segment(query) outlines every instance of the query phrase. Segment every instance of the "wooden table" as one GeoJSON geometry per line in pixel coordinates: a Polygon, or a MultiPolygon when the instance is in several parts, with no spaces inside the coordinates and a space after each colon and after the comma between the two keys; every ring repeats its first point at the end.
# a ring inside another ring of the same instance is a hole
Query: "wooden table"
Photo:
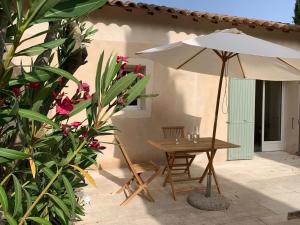
{"type": "Polygon", "coordinates": [[[238,148],[240,146],[217,139],[215,141],[215,149],[212,151],[211,147],[212,143],[212,138],[208,137],[204,137],[199,139],[197,143],[194,143],[184,138],[183,139],[179,139],[179,143],[176,144],[175,139],[148,140],[149,143],[157,149],[174,158],[176,154],[185,153],[201,153],[205,152],[208,159],[208,163],[203,173],[200,177],[194,177],[183,179],[179,179],[173,180],[170,168],[172,168],[172,160],[166,160],[167,172],[163,186],[165,186],[168,181],[170,183],[174,200],[176,200],[176,191],[174,187],[174,182],[180,182],[184,181],[197,180],[201,183],[207,175],[209,171],[211,171],[215,181],[217,189],[220,194],[220,189],[215,171],[213,165],[213,160],[216,153],[218,149],[238,148]]]}

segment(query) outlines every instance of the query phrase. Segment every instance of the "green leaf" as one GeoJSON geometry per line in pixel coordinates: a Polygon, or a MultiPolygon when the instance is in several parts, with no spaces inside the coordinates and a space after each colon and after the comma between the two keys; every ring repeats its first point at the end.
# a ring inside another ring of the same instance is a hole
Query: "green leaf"
{"type": "Polygon", "coordinates": [[[3,157],[0,157],[0,164],[11,161],[11,160],[8,159],[3,157]]]}
{"type": "Polygon", "coordinates": [[[63,211],[66,216],[67,214],[67,217],[70,217],[70,213],[68,208],[64,202],[59,198],[56,196],[49,193],[47,193],[47,194],[59,208],[63,211]]]}
{"type": "Polygon", "coordinates": [[[128,105],[138,97],[142,92],[145,88],[150,79],[150,76],[145,76],[144,78],[140,80],[127,92],[128,94],[127,98],[126,105],[128,105]]]}
{"type": "Polygon", "coordinates": [[[1,6],[3,9],[3,10],[8,18],[10,23],[11,21],[12,23],[11,13],[10,6],[12,2],[10,1],[12,0],[1,0],[1,6]]]}
{"type": "Polygon", "coordinates": [[[73,133],[71,132],[70,131],[69,136],[72,146],[72,147],[75,152],[75,148],[76,150],[78,146],[77,146],[75,138],[73,133]]]}
{"type": "Polygon", "coordinates": [[[111,84],[111,82],[115,76],[116,76],[122,65],[122,62],[117,63],[117,60],[115,55],[110,61],[109,67],[108,68],[107,73],[104,80],[105,90],[107,90],[108,89],[110,84],[111,84]]]}
{"type": "Polygon", "coordinates": [[[53,135],[51,136],[45,137],[36,141],[33,146],[35,148],[49,148],[49,146],[55,146],[58,142],[62,140],[62,135],[53,135]]]}
{"type": "Polygon", "coordinates": [[[62,177],[66,190],[67,193],[70,201],[71,208],[71,212],[74,213],[75,207],[75,203],[76,201],[75,196],[72,185],[71,184],[65,175],[62,175],[62,177]]]}
{"type": "Polygon", "coordinates": [[[106,89],[105,83],[108,71],[110,66],[111,58],[112,56],[110,55],[109,59],[108,59],[106,64],[105,69],[101,77],[100,87],[101,91],[101,94],[104,94],[104,92],[106,89]]]}
{"type": "Polygon", "coordinates": [[[104,55],[104,51],[103,51],[98,61],[97,68],[96,76],[95,81],[95,87],[96,91],[95,89],[94,99],[93,99],[95,103],[98,102],[99,97],[100,99],[101,87],[101,79],[102,67],[104,55]]]}
{"type": "Polygon", "coordinates": [[[14,150],[12,149],[4,148],[0,148],[0,156],[8,159],[15,160],[20,159],[24,159],[28,157],[29,157],[29,155],[23,152],[14,150]]]}
{"type": "Polygon", "coordinates": [[[41,70],[45,70],[52,73],[59,75],[66,78],[66,79],[74,81],[77,84],[79,84],[79,80],[76,78],[70,73],[64,70],[58,68],[47,66],[37,66],[39,67],[35,67],[41,69],[41,70]]]}
{"type": "Polygon", "coordinates": [[[18,22],[19,24],[22,20],[23,5],[23,0],[16,0],[17,10],[18,18],[18,22]]]}
{"type": "Polygon", "coordinates": [[[52,225],[52,223],[47,220],[43,218],[37,217],[28,217],[27,220],[29,220],[33,221],[42,225],[52,225]]]}
{"type": "Polygon", "coordinates": [[[53,87],[54,86],[53,83],[50,83],[41,88],[35,92],[34,91],[33,101],[33,105],[31,109],[32,111],[43,112],[41,108],[46,98],[47,100],[52,93],[53,87]]]}
{"type": "Polygon", "coordinates": [[[101,103],[102,106],[104,107],[110,103],[110,102],[124,91],[136,80],[137,76],[136,74],[130,73],[118,80],[117,81],[117,82],[113,84],[111,88],[109,89],[102,102],[101,103]]]}
{"type": "Polygon", "coordinates": [[[15,175],[12,175],[13,179],[15,195],[14,197],[15,199],[14,211],[13,216],[16,216],[18,212],[20,212],[22,205],[21,207],[22,197],[22,189],[20,183],[18,179],[15,175]]]}
{"type": "Polygon", "coordinates": [[[47,22],[53,20],[58,20],[70,18],[77,18],[81,16],[85,15],[99,8],[104,5],[107,1],[108,0],[61,0],[60,2],[47,12],[46,13],[43,18],[42,18],[37,22],[47,22]]]}
{"type": "Polygon", "coordinates": [[[17,221],[7,212],[5,212],[4,215],[5,218],[9,224],[10,225],[17,225],[17,221]]]}
{"type": "Polygon", "coordinates": [[[32,200],[31,197],[29,193],[26,189],[23,189],[24,193],[25,193],[26,201],[26,207],[27,211],[31,206],[32,204],[32,200]]]}
{"type": "Polygon", "coordinates": [[[12,101],[10,105],[10,111],[8,108],[6,112],[6,110],[2,110],[2,112],[0,113],[0,117],[0,118],[4,116],[2,116],[1,113],[7,114],[4,117],[9,116],[16,115],[17,112],[19,108],[19,105],[15,95],[12,91],[7,91],[9,90],[2,89],[1,91],[0,89],[0,93],[1,93],[13,99],[12,100],[12,101]]]}
{"type": "Polygon", "coordinates": [[[119,130],[116,126],[110,125],[107,125],[103,126],[101,128],[97,129],[93,127],[90,128],[89,133],[92,136],[97,136],[110,135],[114,132],[112,131],[119,131],[119,130]]]}
{"type": "Polygon", "coordinates": [[[61,45],[65,42],[66,39],[58,39],[44,43],[33,46],[20,51],[15,54],[17,56],[24,56],[22,55],[29,56],[33,56],[42,54],[46,50],[55,48],[61,45]]]}
{"type": "Polygon", "coordinates": [[[17,79],[10,80],[8,84],[10,86],[21,85],[25,84],[29,82],[43,82],[48,80],[52,77],[51,76],[49,73],[42,70],[34,70],[34,71],[27,73],[23,76],[19,76],[19,78],[17,79]]]}
{"type": "Polygon", "coordinates": [[[8,210],[9,204],[8,206],[8,201],[6,193],[3,187],[2,186],[1,184],[0,187],[0,203],[2,208],[4,212],[7,212],[8,210]]]}
{"type": "Polygon", "coordinates": [[[58,124],[55,123],[47,117],[37,112],[31,110],[25,109],[19,109],[19,115],[22,117],[36,121],[37,121],[48,124],[52,126],[56,129],[60,129],[58,124]]]}
{"type": "Polygon", "coordinates": [[[91,99],[89,99],[84,101],[83,101],[75,105],[72,111],[70,112],[69,117],[71,117],[75,115],[85,109],[91,105],[91,99]]]}
{"type": "Polygon", "coordinates": [[[51,209],[53,209],[55,216],[56,214],[58,218],[63,225],[67,225],[69,224],[65,215],[62,210],[58,207],[55,206],[51,209]]]}
{"type": "MultiPolygon", "coordinates": [[[[46,12],[50,10],[52,8],[58,3],[62,0],[47,0],[43,2],[40,8],[33,18],[32,19],[33,21],[38,19],[44,16],[46,12]]],[[[34,6],[32,7],[33,9],[34,11],[34,6]]],[[[36,2],[38,2],[37,0],[36,2]]]]}
{"type": "MultiPolygon", "coordinates": [[[[51,180],[55,174],[54,173],[51,169],[46,166],[45,166],[41,169],[45,175],[50,179],[48,180],[51,180]]],[[[57,180],[53,183],[53,187],[54,186],[56,190],[60,190],[60,186],[57,180]]]]}

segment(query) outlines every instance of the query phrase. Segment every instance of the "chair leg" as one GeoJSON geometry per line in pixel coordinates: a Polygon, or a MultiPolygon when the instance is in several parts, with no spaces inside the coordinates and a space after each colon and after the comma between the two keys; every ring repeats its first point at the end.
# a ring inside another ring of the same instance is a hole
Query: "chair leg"
{"type": "Polygon", "coordinates": [[[144,189],[140,186],[137,190],[132,193],[128,198],[123,201],[120,205],[121,206],[125,205],[130,201],[144,189]]]}
{"type": "Polygon", "coordinates": [[[172,154],[170,157],[170,161],[167,160],[167,174],[164,181],[163,186],[166,186],[166,183],[169,182],[171,186],[172,193],[174,200],[176,200],[176,196],[175,189],[173,182],[172,175],[172,169],[174,162],[175,158],[175,154],[172,154]]]}
{"type": "Polygon", "coordinates": [[[162,174],[163,176],[167,168],[167,166],[164,166],[163,171],[162,169],[162,174]]]}
{"type": "Polygon", "coordinates": [[[120,193],[125,189],[127,188],[129,184],[133,181],[134,177],[131,178],[127,181],[125,183],[117,192],[116,190],[116,193],[120,193]]]}
{"type": "MultiPolygon", "coordinates": [[[[167,169],[167,165],[166,164],[162,172],[162,175],[164,175],[164,173],[165,173],[167,169]]],[[[166,159],[169,163],[170,158],[167,152],[166,154],[165,152],[166,159]]]]}
{"type": "Polygon", "coordinates": [[[144,190],[145,196],[150,200],[148,201],[154,202],[155,201],[151,194],[150,195],[150,191],[146,188],[144,188],[144,190]]]}

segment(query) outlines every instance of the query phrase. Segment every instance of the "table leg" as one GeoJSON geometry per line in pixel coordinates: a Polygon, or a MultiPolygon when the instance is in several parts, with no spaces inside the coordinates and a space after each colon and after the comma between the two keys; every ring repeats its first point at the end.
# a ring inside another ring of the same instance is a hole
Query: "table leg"
{"type": "Polygon", "coordinates": [[[202,183],[207,174],[209,170],[211,156],[210,156],[209,152],[206,152],[208,160],[209,161],[201,177],[199,181],[199,183],[202,183]]]}
{"type": "Polygon", "coordinates": [[[213,161],[216,151],[213,151],[210,156],[209,152],[206,152],[207,156],[207,157],[209,161],[199,181],[199,183],[202,183],[204,179],[207,175],[208,173],[211,176],[212,175],[216,184],[218,192],[221,193],[220,190],[219,184],[218,182],[216,173],[214,169],[213,162],[213,161]]]}
{"type": "Polygon", "coordinates": [[[166,163],[167,168],[167,172],[163,185],[164,187],[168,181],[169,182],[171,186],[172,192],[172,194],[175,201],[176,199],[176,195],[173,181],[171,171],[175,158],[175,154],[177,153],[174,153],[172,154],[168,157],[166,159],[167,165],[166,163]]]}
{"type": "Polygon", "coordinates": [[[215,183],[217,187],[218,193],[221,194],[221,193],[219,185],[215,171],[213,165],[212,167],[212,171],[215,183]]]}

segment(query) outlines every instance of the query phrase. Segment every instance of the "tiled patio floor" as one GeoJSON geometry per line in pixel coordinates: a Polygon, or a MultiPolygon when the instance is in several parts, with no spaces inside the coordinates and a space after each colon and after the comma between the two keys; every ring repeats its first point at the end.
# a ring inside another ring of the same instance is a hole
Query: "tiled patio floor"
{"type": "MultiPolygon", "coordinates": [[[[119,204],[124,198],[124,194],[113,194],[128,175],[128,171],[119,169],[104,171],[90,171],[91,175],[95,178],[97,184],[97,188],[90,187],[85,188],[85,193],[91,197],[91,203],[86,206],[86,215],[78,225],[91,225],[95,224],[116,225],[182,225],[186,224],[191,225],[273,225],[296,224],[300,225],[300,220],[292,220],[287,222],[287,213],[291,211],[300,210],[300,157],[289,155],[283,152],[271,152],[256,154],[254,160],[223,162],[215,165],[224,195],[230,200],[231,204],[230,208],[226,211],[213,212],[201,211],[190,206],[186,201],[187,193],[178,194],[178,200],[174,201],[171,196],[169,186],[163,188],[161,184],[163,179],[161,175],[150,186],[150,191],[157,202],[151,203],[139,196],[132,200],[128,205],[120,207],[119,204]]],[[[193,173],[196,174],[203,170],[203,164],[198,161],[192,169],[193,173]]],[[[193,185],[197,185],[196,181],[193,185]]]]}

